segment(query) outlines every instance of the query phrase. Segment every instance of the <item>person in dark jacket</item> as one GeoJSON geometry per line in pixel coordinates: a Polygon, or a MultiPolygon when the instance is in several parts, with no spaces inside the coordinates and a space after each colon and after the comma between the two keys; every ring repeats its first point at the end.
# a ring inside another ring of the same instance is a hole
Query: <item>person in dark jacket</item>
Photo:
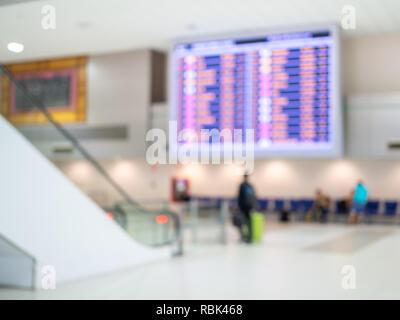
{"type": "Polygon", "coordinates": [[[251,242],[252,236],[252,229],[250,216],[251,212],[254,208],[256,203],[256,197],[254,189],[252,185],[248,181],[248,175],[249,174],[245,173],[243,182],[240,184],[238,196],[238,206],[240,210],[244,217],[244,222],[247,227],[247,232],[245,235],[243,228],[241,228],[241,235],[243,240],[247,242],[251,242]]]}

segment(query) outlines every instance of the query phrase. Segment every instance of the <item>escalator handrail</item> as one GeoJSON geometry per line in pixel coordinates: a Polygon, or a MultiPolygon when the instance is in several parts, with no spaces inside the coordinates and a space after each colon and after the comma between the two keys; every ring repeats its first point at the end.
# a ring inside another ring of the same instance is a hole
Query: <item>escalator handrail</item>
{"type": "MultiPolygon", "coordinates": [[[[138,207],[143,214],[149,211],[147,210],[137,202],[133,200],[121,186],[115,182],[107,172],[95,158],[84,148],[82,146],[74,136],[69,133],[65,128],[55,121],[43,103],[29,92],[23,83],[18,82],[12,74],[4,65],[0,65],[0,70],[24,95],[35,108],[37,108],[56,129],[63,136],[75,147],[92,166],[96,168],[99,173],[107,180],[122,197],[125,201],[133,206],[138,207]]],[[[175,232],[178,238],[181,231],[180,226],[179,217],[177,213],[170,211],[170,213],[173,218],[175,225],[175,232]]],[[[171,244],[169,242],[165,244],[171,244]]]]}
{"type": "MultiPolygon", "coordinates": [[[[156,215],[160,215],[161,213],[165,215],[169,215],[173,219],[174,233],[174,237],[173,237],[168,241],[164,244],[171,244],[178,240],[180,236],[181,228],[180,220],[178,214],[175,212],[168,209],[158,210],[152,210],[145,208],[141,206],[137,206],[133,206],[138,208],[137,212],[144,215],[149,215],[151,214],[156,215]]],[[[123,212],[128,213],[126,209],[125,210],[119,202],[115,206],[116,209],[123,212]]]]}

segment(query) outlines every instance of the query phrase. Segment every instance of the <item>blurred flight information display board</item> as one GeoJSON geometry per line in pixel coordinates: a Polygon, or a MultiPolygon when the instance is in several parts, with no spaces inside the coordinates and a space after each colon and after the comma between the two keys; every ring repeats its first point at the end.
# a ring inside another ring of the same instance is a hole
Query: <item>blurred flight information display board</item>
{"type": "Polygon", "coordinates": [[[255,154],[284,154],[341,155],[341,120],[339,82],[337,74],[338,66],[337,48],[338,42],[335,27],[318,30],[303,32],[277,33],[265,36],[228,38],[208,41],[183,42],[175,44],[172,54],[172,119],[177,121],[178,130],[191,129],[200,134],[200,129],[254,129],[255,145],[255,154]]]}

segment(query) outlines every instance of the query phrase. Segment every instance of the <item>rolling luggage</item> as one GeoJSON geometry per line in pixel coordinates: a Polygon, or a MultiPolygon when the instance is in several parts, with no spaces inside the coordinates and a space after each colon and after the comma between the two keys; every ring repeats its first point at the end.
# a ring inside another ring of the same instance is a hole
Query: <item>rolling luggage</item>
{"type": "Polygon", "coordinates": [[[262,213],[256,212],[252,214],[251,215],[252,235],[252,242],[257,242],[262,240],[263,231],[264,223],[264,217],[262,213]]]}
{"type": "Polygon", "coordinates": [[[244,224],[245,220],[245,218],[242,212],[236,212],[232,217],[232,222],[234,226],[240,229],[241,229],[243,224],[244,224]]]}
{"type": "Polygon", "coordinates": [[[288,222],[289,220],[289,212],[286,210],[281,210],[280,215],[280,221],[283,222],[288,222]]]}

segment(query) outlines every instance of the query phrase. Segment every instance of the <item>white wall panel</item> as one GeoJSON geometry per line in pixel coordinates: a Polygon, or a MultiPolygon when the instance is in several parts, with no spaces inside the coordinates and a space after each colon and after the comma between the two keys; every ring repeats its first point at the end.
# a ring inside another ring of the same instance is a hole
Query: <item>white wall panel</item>
{"type": "Polygon", "coordinates": [[[169,248],[161,249],[148,248],[137,243],[113,221],[109,219],[101,209],[84,194],[79,189],[2,117],[0,117],[0,145],[2,152],[0,159],[0,197],[1,201],[0,216],[0,233],[7,239],[34,257],[38,262],[36,284],[39,285],[41,280],[40,270],[42,265],[53,265],[56,269],[57,282],[61,282],[111,271],[121,268],[131,267],[168,256],[170,252],[169,248]]]}

